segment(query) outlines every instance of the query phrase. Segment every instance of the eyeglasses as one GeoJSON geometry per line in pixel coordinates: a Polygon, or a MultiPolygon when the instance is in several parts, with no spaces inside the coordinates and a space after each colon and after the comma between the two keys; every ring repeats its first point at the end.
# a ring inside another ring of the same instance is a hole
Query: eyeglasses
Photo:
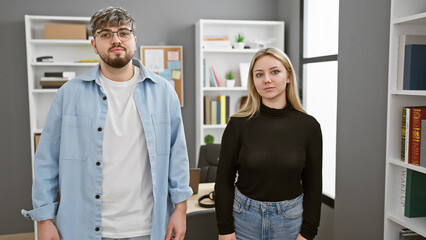
{"type": "Polygon", "coordinates": [[[115,32],[116,33],[117,33],[118,38],[123,41],[125,41],[129,40],[133,31],[133,30],[128,29],[124,28],[114,32],[113,31],[106,29],[102,30],[98,32],[97,33],[97,34],[101,40],[111,40],[113,37],[115,32]]]}

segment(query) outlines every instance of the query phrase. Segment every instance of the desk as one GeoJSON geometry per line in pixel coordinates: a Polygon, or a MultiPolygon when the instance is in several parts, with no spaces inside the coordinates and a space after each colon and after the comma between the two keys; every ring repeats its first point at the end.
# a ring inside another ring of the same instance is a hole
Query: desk
{"type": "MultiPolygon", "coordinates": [[[[193,212],[196,211],[201,211],[210,209],[212,208],[204,208],[199,206],[198,202],[198,198],[206,194],[208,194],[212,191],[214,191],[214,187],[215,183],[200,183],[199,186],[198,193],[191,196],[187,201],[187,213],[193,212]]],[[[204,199],[203,202],[208,203],[212,203],[214,202],[208,199],[204,199]]]]}

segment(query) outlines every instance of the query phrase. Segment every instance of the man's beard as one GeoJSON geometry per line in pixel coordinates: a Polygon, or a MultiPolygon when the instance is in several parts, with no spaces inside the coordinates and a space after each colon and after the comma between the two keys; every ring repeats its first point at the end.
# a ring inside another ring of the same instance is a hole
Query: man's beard
{"type": "MultiPolygon", "coordinates": [[[[115,68],[122,68],[125,66],[132,60],[134,53],[132,54],[128,53],[126,48],[123,47],[119,45],[120,46],[114,46],[110,48],[113,49],[111,48],[122,47],[120,48],[124,49],[125,55],[122,57],[117,57],[111,58],[108,54],[99,54],[100,58],[109,66],[115,68]]],[[[108,52],[110,51],[110,49],[109,48],[108,52]]]]}

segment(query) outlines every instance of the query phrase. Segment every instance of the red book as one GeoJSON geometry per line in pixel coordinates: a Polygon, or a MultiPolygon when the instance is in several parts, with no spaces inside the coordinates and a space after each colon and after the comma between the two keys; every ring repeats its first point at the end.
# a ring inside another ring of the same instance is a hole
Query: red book
{"type": "Polygon", "coordinates": [[[220,84],[214,69],[212,65],[211,69],[212,68],[213,73],[215,77],[216,82],[219,88],[220,86],[220,84]]]}
{"type": "Polygon", "coordinates": [[[408,163],[419,166],[420,164],[420,151],[421,129],[421,121],[422,119],[426,119],[426,107],[422,107],[418,106],[420,107],[410,107],[410,111],[409,138],[409,142],[408,159],[408,163]]]}

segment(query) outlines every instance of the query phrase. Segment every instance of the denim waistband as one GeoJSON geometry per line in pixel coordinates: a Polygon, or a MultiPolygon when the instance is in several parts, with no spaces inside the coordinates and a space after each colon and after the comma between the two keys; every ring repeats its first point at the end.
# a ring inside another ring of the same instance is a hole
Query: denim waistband
{"type": "Polygon", "coordinates": [[[280,213],[281,212],[287,209],[295,206],[302,203],[303,201],[303,193],[297,197],[293,199],[276,202],[268,202],[255,200],[248,197],[244,195],[235,187],[235,200],[241,204],[245,209],[252,208],[263,211],[267,211],[280,213]]]}

